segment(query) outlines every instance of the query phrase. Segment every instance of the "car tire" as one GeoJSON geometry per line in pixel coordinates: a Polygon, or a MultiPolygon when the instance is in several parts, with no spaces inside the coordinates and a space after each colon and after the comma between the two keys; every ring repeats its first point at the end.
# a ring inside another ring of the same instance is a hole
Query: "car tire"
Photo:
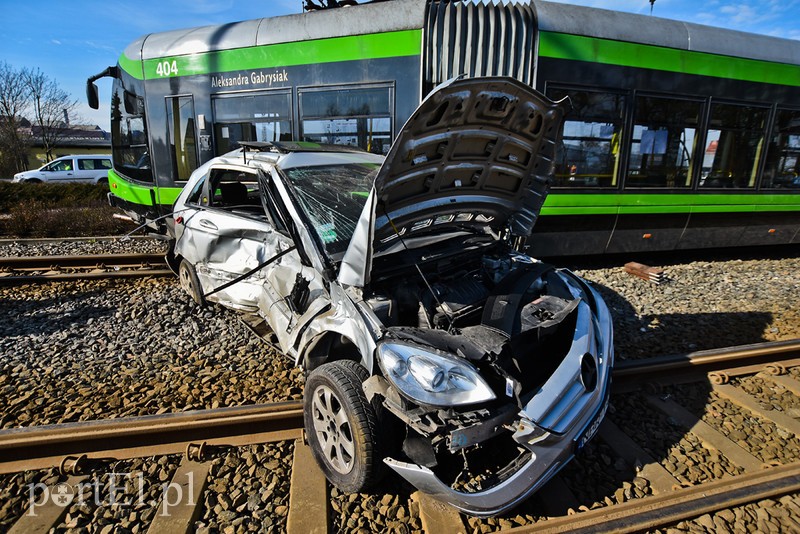
{"type": "Polygon", "coordinates": [[[382,475],[382,458],[376,410],[367,400],[361,385],[369,376],[365,368],[354,361],[343,360],[324,364],[312,371],[305,384],[304,403],[304,413],[305,431],[312,453],[328,480],[342,491],[351,493],[364,491],[374,485],[382,475]]]}
{"type": "Polygon", "coordinates": [[[203,295],[202,288],[194,268],[186,259],[182,259],[179,266],[178,274],[181,287],[184,289],[199,306],[205,306],[207,303],[203,295]]]}
{"type": "Polygon", "coordinates": [[[96,185],[105,186],[107,186],[109,182],[108,179],[109,178],[100,178],[96,183],[96,185]]]}
{"type": "Polygon", "coordinates": [[[36,178],[32,178],[24,181],[23,183],[30,184],[41,184],[44,182],[41,180],[36,178]]]}

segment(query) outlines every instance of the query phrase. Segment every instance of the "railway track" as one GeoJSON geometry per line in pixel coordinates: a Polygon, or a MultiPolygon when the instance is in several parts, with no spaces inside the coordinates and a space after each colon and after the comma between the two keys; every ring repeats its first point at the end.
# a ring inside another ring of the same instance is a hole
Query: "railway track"
{"type": "Polygon", "coordinates": [[[129,278],[151,276],[169,276],[173,274],[166,264],[163,254],[103,254],[101,255],[52,256],[13,257],[0,258],[0,284],[7,285],[29,283],[40,283],[52,281],[67,281],[118,278],[129,278]]]}
{"type": "MultiPolygon", "coordinates": [[[[601,531],[632,532],[660,527],[710,512],[800,490],[800,459],[771,467],[659,391],[667,385],[705,381],[716,394],[800,438],[800,421],[781,413],[766,409],[754,398],[728,382],[738,377],[758,374],[800,397],[800,381],[791,377],[785,370],[800,366],[800,341],[761,344],[621,363],[614,372],[614,394],[638,391],[648,400],[643,408],[668,415],[675,424],[698,436],[705,446],[720,452],[740,468],[741,474],[686,487],[608,419],[602,426],[598,438],[609,445],[624,463],[641,464],[637,475],[648,480],[653,495],[574,514],[542,513],[548,519],[510,530],[514,532],[594,532],[601,531]]],[[[326,483],[302,441],[302,404],[290,402],[140,417],[32,427],[0,431],[0,474],[56,467],[75,484],[112,460],[183,453],[184,457],[172,480],[188,476],[196,481],[206,478],[212,462],[206,451],[216,448],[295,440],[288,523],[289,532],[327,531],[330,524],[326,483]]],[[[466,531],[464,518],[453,510],[417,493],[413,496],[426,532],[466,531]]],[[[193,523],[204,500],[173,506],[166,525],[158,514],[149,528],[152,533],[164,529],[187,531],[193,523]]],[[[557,477],[538,494],[543,510],[580,509],[581,505],[557,477]]],[[[37,515],[38,524],[48,528],[59,523],[67,509],[55,506],[37,515]]],[[[30,531],[31,519],[23,515],[12,531],[30,531]]],[[[206,485],[197,483],[196,491],[203,491],[206,485]]]]}

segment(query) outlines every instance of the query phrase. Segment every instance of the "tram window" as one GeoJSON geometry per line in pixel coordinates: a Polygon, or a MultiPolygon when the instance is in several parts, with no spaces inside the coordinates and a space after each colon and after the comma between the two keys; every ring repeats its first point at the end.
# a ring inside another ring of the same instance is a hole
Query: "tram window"
{"type": "Polygon", "coordinates": [[[800,110],[777,110],[775,122],[767,152],[767,158],[762,183],[762,188],[787,188],[800,189],[800,110]]]}
{"type": "Polygon", "coordinates": [[[124,90],[120,82],[115,79],[111,103],[111,132],[114,169],[122,175],[140,182],[153,182],[153,176],[148,149],[148,137],[145,118],[143,100],[129,92],[124,90]],[[122,105],[129,102],[131,98],[141,101],[139,106],[122,105]]]}
{"type": "Polygon", "coordinates": [[[352,88],[317,90],[299,90],[301,117],[301,136],[304,141],[356,146],[373,153],[387,154],[392,142],[392,96],[390,87],[373,87],[371,88],[352,88]]]}
{"type": "Polygon", "coordinates": [[[564,124],[562,145],[558,151],[554,187],[616,187],[618,170],[620,162],[620,140],[622,136],[625,110],[625,96],[619,94],[562,89],[550,89],[547,94],[556,101],[569,96],[573,109],[567,114],[564,124]]]}
{"type": "Polygon", "coordinates": [[[698,127],[704,106],[701,102],[640,95],[636,100],[628,169],[625,188],[661,187],[676,188],[687,188],[691,186],[698,127]]]}
{"type": "Polygon", "coordinates": [[[706,188],[755,188],[759,161],[763,150],[766,123],[768,115],[768,109],[740,105],[716,103],[712,105],[706,140],[706,146],[700,186],[706,188]]]}
{"type": "Polygon", "coordinates": [[[287,92],[274,92],[276,93],[218,97],[213,100],[215,124],[216,154],[221,155],[237,148],[240,141],[289,141],[293,140],[291,113],[291,94],[287,92]]]}
{"type": "Polygon", "coordinates": [[[193,100],[192,96],[180,96],[166,98],[167,114],[167,121],[169,140],[169,146],[172,168],[172,176],[175,181],[186,181],[197,166],[197,149],[193,100]]]}

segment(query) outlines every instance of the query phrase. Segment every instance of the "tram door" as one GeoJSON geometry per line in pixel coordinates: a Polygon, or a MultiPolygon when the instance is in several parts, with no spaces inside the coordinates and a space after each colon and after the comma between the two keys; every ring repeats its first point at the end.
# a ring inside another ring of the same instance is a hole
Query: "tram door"
{"type": "Polygon", "coordinates": [[[176,182],[185,182],[198,165],[196,122],[194,111],[193,97],[191,95],[166,97],[167,117],[168,145],[170,154],[172,178],[176,182]]]}

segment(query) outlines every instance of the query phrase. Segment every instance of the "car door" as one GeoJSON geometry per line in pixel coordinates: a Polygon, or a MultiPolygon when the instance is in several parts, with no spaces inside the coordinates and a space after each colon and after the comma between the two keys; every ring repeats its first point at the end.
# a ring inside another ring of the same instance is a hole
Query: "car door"
{"type": "Polygon", "coordinates": [[[104,158],[96,161],[96,167],[98,170],[98,180],[103,181],[103,180],[108,181],[108,172],[112,167],[112,162],[110,158],[104,158]]]}
{"type": "Polygon", "coordinates": [[[291,246],[291,240],[277,232],[270,216],[266,213],[259,194],[258,171],[251,168],[226,165],[211,166],[206,178],[197,184],[197,190],[188,198],[186,210],[175,217],[177,228],[176,253],[189,261],[195,269],[201,288],[208,299],[242,311],[257,311],[265,278],[263,271],[257,271],[235,283],[231,283],[291,246]]]}
{"type": "Polygon", "coordinates": [[[48,182],[57,183],[66,183],[74,180],[75,172],[75,162],[73,158],[62,158],[54,161],[42,169],[43,173],[43,179],[48,182]]]}
{"type": "Polygon", "coordinates": [[[311,320],[331,305],[327,282],[323,278],[321,266],[315,261],[315,253],[307,236],[303,238],[302,224],[298,219],[290,199],[277,171],[273,168],[270,174],[260,174],[262,200],[275,222],[277,233],[274,250],[275,260],[262,268],[264,282],[259,304],[260,314],[274,333],[280,347],[286,353],[297,357],[294,349],[298,337],[311,320]]]}
{"type": "Polygon", "coordinates": [[[89,158],[76,158],[77,166],[74,175],[73,180],[88,183],[92,183],[98,175],[97,165],[98,167],[100,160],[89,158]]]}

